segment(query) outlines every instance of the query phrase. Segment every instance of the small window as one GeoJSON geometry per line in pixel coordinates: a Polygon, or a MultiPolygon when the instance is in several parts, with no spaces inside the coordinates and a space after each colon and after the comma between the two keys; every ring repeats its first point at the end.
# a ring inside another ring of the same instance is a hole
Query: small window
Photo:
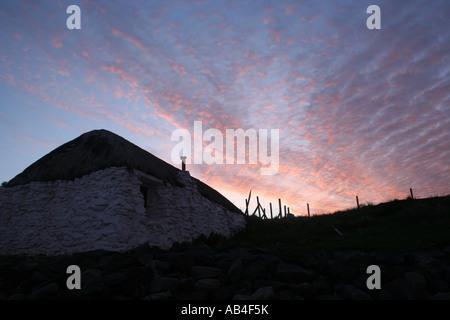
{"type": "Polygon", "coordinates": [[[144,186],[141,186],[140,188],[140,192],[142,193],[144,200],[144,207],[147,208],[148,192],[148,188],[144,186]]]}

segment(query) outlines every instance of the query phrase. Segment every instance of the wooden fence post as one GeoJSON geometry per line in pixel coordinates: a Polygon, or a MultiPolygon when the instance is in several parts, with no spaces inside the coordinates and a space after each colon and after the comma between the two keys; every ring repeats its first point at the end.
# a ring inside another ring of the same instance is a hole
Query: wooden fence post
{"type": "Polygon", "coordinates": [[[268,219],[266,215],[266,209],[264,208],[262,208],[263,215],[262,218],[264,219],[268,219]]]}
{"type": "Polygon", "coordinates": [[[309,203],[307,203],[307,207],[308,217],[310,217],[310,214],[309,203]]]}
{"type": "Polygon", "coordinates": [[[272,208],[272,203],[270,203],[270,215],[271,219],[273,219],[272,208]]]}
{"type": "Polygon", "coordinates": [[[410,189],[410,193],[411,199],[414,199],[413,195],[413,191],[411,187],[410,189]]]}
{"type": "Polygon", "coordinates": [[[261,212],[260,208],[261,208],[259,200],[259,198],[257,195],[257,202],[258,214],[261,219],[261,212]]]}
{"type": "Polygon", "coordinates": [[[279,211],[278,218],[281,218],[282,216],[282,209],[281,200],[279,197],[278,201],[279,199],[279,211]]]}
{"type": "Polygon", "coordinates": [[[248,209],[251,197],[251,190],[250,190],[248,199],[246,199],[246,209],[245,213],[248,217],[249,213],[248,209]]]}
{"type": "Polygon", "coordinates": [[[357,195],[356,198],[357,206],[358,210],[360,207],[359,203],[359,199],[357,195]]]}

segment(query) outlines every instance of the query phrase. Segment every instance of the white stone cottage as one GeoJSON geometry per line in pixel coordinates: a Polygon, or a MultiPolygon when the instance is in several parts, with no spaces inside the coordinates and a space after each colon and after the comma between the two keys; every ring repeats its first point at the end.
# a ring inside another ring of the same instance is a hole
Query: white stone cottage
{"type": "Polygon", "coordinates": [[[190,176],[189,172],[180,170],[115,134],[105,130],[95,130],[84,134],[54,150],[30,166],[0,189],[0,255],[68,254],[99,249],[115,251],[124,251],[145,244],[167,249],[177,242],[188,242],[202,235],[216,234],[230,236],[245,226],[245,220],[241,211],[219,193],[200,181],[190,176]]]}

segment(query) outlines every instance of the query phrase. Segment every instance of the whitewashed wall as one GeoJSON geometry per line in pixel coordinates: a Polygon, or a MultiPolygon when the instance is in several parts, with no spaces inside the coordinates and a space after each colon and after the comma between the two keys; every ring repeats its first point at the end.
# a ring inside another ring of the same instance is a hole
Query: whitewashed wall
{"type": "Polygon", "coordinates": [[[33,182],[26,185],[9,188],[0,188],[0,254],[63,254],[100,249],[116,251],[123,251],[145,243],[165,249],[170,248],[174,242],[188,242],[203,234],[207,236],[213,233],[229,236],[245,226],[244,216],[229,211],[203,197],[197,190],[196,186],[187,173],[180,173],[179,180],[185,187],[160,184],[150,187],[147,210],[144,206],[144,200],[140,190],[141,183],[138,177],[141,173],[127,170],[126,168],[110,168],[89,174],[73,181],[33,182]]]}

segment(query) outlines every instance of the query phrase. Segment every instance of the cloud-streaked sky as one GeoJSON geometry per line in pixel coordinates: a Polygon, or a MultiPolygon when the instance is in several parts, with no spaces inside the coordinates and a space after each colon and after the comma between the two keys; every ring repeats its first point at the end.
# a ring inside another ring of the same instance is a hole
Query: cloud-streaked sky
{"type": "Polygon", "coordinates": [[[307,201],[315,214],[355,206],[355,194],[363,202],[375,203],[407,196],[411,186],[418,195],[433,192],[450,192],[450,4],[449,0],[415,1],[333,1],[223,1],[215,0],[178,1],[1,1],[0,6],[0,179],[7,182],[29,165],[58,146],[90,130],[102,128],[115,132],[171,164],[171,151],[177,143],[170,139],[175,129],[193,130],[195,121],[203,121],[203,130],[214,128],[224,133],[226,129],[280,129],[279,148],[279,172],[268,177],[259,174],[260,165],[187,165],[191,174],[215,188],[243,209],[249,190],[261,198],[264,207],[279,198],[296,213],[305,214],[307,201]],[[73,3],[81,8],[81,30],[68,30],[66,8],[73,3]],[[381,8],[381,30],[368,30],[366,8],[374,3],[381,8]]]}

